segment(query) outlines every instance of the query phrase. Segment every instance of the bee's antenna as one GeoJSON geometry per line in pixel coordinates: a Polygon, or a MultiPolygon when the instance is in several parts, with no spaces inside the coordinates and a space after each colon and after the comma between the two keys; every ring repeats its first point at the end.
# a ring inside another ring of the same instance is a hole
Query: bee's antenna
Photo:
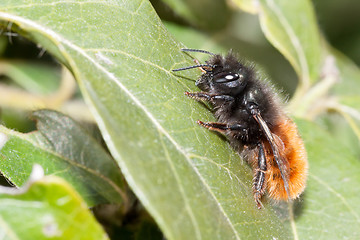
{"type": "Polygon", "coordinates": [[[191,66],[175,69],[172,70],[173,72],[185,70],[191,69],[199,67],[201,68],[204,67],[208,67],[212,68],[212,66],[207,64],[200,64],[198,65],[191,66]]]}
{"type": "Polygon", "coordinates": [[[213,55],[217,55],[208,51],[196,49],[189,49],[183,48],[180,50],[187,52],[198,52],[207,54],[215,56],[213,55]]]}
{"type": "MultiPolygon", "coordinates": [[[[206,67],[213,68],[213,66],[208,64],[197,64],[197,65],[185,67],[177,69],[172,70],[173,72],[185,70],[196,68],[198,68],[202,69],[203,72],[207,72],[209,70],[207,70],[202,67],[206,67]]],[[[212,55],[217,55],[208,51],[196,49],[190,49],[182,48],[181,51],[190,52],[198,52],[207,54],[212,55]]],[[[198,61],[195,62],[198,63],[198,61]]]]}

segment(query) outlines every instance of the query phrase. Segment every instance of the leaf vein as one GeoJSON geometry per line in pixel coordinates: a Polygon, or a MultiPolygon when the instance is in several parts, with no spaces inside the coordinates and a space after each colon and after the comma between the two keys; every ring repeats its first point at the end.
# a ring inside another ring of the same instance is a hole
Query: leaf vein
{"type": "Polygon", "coordinates": [[[183,198],[185,202],[185,208],[189,215],[191,220],[193,223],[195,228],[196,236],[197,239],[201,239],[201,235],[198,223],[196,220],[191,207],[189,204],[188,198],[186,196],[185,191],[181,183],[181,181],[177,171],[176,170],[175,166],[174,166],[168,151],[162,138],[161,135],[164,135],[160,132],[159,132],[161,143],[165,153],[166,159],[167,160],[172,172],[173,172],[178,186],[179,186],[181,195],[183,198]]]}
{"type": "Polygon", "coordinates": [[[325,182],[323,181],[319,178],[314,175],[308,175],[311,177],[319,183],[324,186],[332,193],[342,201],[344,205],[348,208],[350,212],[356,219],[358,223],[360,223],[360,219],[356,212],[352,209],[350,205],[344,197],[334,189],[325,182]]]}

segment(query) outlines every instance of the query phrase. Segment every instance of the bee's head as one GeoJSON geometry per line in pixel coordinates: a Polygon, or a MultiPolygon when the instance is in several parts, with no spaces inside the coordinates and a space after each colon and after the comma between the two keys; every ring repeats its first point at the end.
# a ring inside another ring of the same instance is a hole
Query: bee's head
{"type": "Polygon", "coordinates": [[[202,91],[209,92],[216,94],[230,95],[233,96],[238,94],[242,92],[245,88],[247,84],[249,77],[251,77],[252,73],[251,69],[245,66],[236,58],[231,51],[227,56],[223,57],[223,56],[206,51],[202,50],[190,49],[182,49],[182,51],[193,52],[199,52],[208,54],[213,56],[209,60],[205,62],[207,64],[202,64],[176,69],[172,71],[179,71],[186,70],[198,67],[202,69],[204,72],[201,76],[196,82],[196,86],[198,86],[202,91]]]}
{"type": "Polygon", "coordinates": [[[234,96],[242,92],[246,86],[247,82],[247,78],[250,73],[249,69],[240,63],[235,56],[230,52],[225,58],[220,55],[214,55],[210,60],[206,62],[209,67],[207,68],[205,73],[196,81],[196,84],[201,90],[218,94],[230,95],[234,96]]]}

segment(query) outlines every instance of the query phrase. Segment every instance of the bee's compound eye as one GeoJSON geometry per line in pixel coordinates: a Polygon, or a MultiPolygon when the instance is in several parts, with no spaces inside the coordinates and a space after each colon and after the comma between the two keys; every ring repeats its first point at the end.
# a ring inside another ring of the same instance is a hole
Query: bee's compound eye
{"type": "Polygon", "coordinates": [[[235,73],[222,73],[214,76],[214,81],[217,83],[225,83],[235,81],[239,79],[240,78],[239,74],[235,73]]]}

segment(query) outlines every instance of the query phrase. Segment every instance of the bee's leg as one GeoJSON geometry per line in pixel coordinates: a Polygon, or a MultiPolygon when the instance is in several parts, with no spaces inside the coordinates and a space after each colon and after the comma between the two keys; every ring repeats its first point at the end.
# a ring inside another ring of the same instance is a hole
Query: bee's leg
{"type": "Polygon", "coordinates": [[[186,95],[196,100],[207,101],[215,101],[219,100],[226,101],[232,101],[235,99],[231,96],[227,95],[215,95],[203,92],[195,92],[189,93],[191,92],[185,92],[185,96],[186,95]]]}
{"type": "Polygon", "coordinates": [[[216,131],[224,134],[229,131],[240,131],[244,129],[244,126],[243,126],[239,124],[233,124],[231,125],[223,123],[213,122],[203,122],[199,120],[198,119],[197,123],[202,126],[209,129],[210,130],[216,131]]]}
{"type": "Polygon", "coordinates": [[[261,209],[263,205],[262,204],[260,200],[265,191],[266,184],[265,180],[267,167],[265,154],[264,150],[263,145],[261,142],[258,146],[259,150],[257,162],[254,174],[253,183],[254,198],[257,205],[258,209],[261,209]]]}

